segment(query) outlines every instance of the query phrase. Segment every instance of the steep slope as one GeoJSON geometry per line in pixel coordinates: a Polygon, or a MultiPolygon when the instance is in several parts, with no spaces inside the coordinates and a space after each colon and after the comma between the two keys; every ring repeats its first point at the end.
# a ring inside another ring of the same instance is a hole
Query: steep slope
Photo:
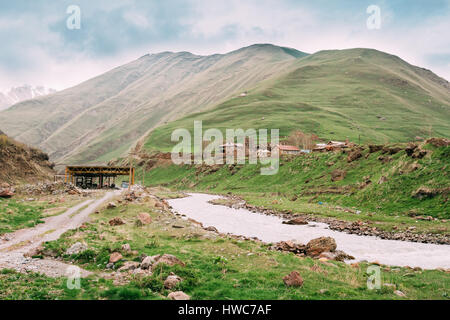
{"type": "Polygon", "coordinates": [[[279,128],[281,136],[287,136],[293,129],[317,134],[321,138],[339,140],[349,139],[355,142],[404,142],[413,140],[418,136],[424,137],[435,136],[450,137],[450,86],[448,82],[427,70],[413,66],[395,56],[371,49],[350,49],[342,50],[322,51],[297,60],[290,70],[279,77],[265,81],[259,84],[244,97],[235,97],[208,111],[191,115],[154,130],[145,143],[145,149],[169,151],[174,144],[170,140],[171,132],[177,128],[193,128],[193,120],[203,120],[203,128],[244,128],[279,128]]]}
{"type": "Polygon", "coordinates": [[[33,182],[45,180],[50,180],[54,174],[53,169],[53,165],[48,161],[49,159],[48,155],[37,149],[29,147],[15,141],[7,136],[0,130],[0,183],[10,183],[33,182]]]}
{"type": "Polygon", "coordinates": [[[52,158],[61,162],[80,163],[106,161],[122,154],[139,138],[158,125],[194,111],[200,111],[217,104],[287,69],[298,57],[307,55],[296,50],[267,45],[254,45],[223,55],[199,56],[185,52],[175,53],[167,52],[148,55],[74,87],[49,96],[21,103],[0,114],[0,126],[10,135],[19,140],[41,148],[49,153],[52,158]]]}

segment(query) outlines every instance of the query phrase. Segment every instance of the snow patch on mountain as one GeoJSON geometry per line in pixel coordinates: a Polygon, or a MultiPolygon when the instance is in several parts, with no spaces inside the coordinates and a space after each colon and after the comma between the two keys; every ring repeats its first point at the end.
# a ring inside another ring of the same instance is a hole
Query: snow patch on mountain
{"type": "Polygon", "coordinates": [[[34,87],[30,85],[25,85],[11,88],[8,92],[4,93],[0,92],[0,110],[4,110],[15,104],[25,100],[27,100],[46,95],[51,94],[56,92],[56,90],[42,86],[38,86],[34,87]]]}

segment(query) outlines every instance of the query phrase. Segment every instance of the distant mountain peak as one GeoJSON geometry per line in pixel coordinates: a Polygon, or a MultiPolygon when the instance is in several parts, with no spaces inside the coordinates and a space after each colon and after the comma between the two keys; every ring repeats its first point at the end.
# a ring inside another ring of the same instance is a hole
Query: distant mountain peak
{"type": "Polygon", "coordinates": [[[54,93],[56,92],[56,90],[42,86],[36,86],[34,87],[28,84],[21,85],[23,86],[15,87],[11,88],[8,92],[4,93],[0,92],[0,110],[4,110],[17,103],[27,100],[32,99],[54,93]]]}

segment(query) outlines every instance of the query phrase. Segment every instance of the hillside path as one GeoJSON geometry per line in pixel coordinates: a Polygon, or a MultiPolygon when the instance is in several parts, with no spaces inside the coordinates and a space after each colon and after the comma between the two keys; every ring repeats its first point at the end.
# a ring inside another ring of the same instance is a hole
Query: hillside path
{"type": "MultiPolygon", "coordinates": [[[[68,269],[71,265],[59,261],[47,259],[35,259],[23,256],[28,252],[36,248],[44,242],[56,240],[64,233],[69,230],[75,229],[87,220],[89,215],[95,211],[98,207],[113,197],[120,194],[122,191],[109,191],[101,199],[91,199],[83,202],[69,209],[61,215],[51,217],[44,219],[45,222],[34,227],[20,230],[8,235],[9,241],[0,241],[0,270],[4,268],[14,269],[20,272],[26,272],[31,271],[41,273],[51,277],[68,276],[68,269]]],[[[85,277],[91,274],[91,272],[80,269],[80,273],[81,277],[85,277]]]]}

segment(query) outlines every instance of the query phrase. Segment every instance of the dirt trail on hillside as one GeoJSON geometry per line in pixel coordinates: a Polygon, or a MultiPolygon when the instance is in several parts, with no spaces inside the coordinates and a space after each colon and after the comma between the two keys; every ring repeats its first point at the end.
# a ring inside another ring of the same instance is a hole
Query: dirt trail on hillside
{"type": "MultiPolygon", "coordinates": [[[[0,242],[0,270],[4,268],[14,269],[20,272],[24,272],[31,271],[41,273],[51,277],[67,276],[68,267],[72,265],[53,260],[45,259],[34,259],[23,256],[28,252],[36,248],[44,242],[56,240],[64,233],[69,230],[79,227],[83,222],[87,221],[89,215],[95,211],[99,206],[113,197],[120,194],[120,191],[110,191],[100,199],[94,199],[88,200],[71,208],[64,213],[60,215],[44,219],[45,223],[36,226],[32,228],[23,229],[7,235],[8,241],[4,240],[0,242]]],[[[81,277],[87,276],[92,273],[81,269],[80,272],[81,277]]]]}

